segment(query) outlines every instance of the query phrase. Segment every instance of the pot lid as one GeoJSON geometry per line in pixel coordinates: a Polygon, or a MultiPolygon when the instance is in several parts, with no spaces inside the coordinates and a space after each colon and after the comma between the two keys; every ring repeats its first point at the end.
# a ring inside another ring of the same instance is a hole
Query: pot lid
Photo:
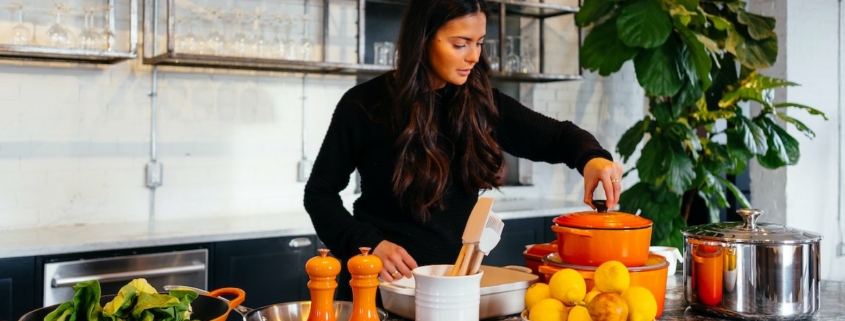
{"type": "Polygon", "coordinates": [[[763,214],[763,211],[758,209],[741,209],[736,212],[743,217],[744,222],[726,222],[692,226],[682,229],[682,233],[687,237],[739,243],[760,243],[783,244],[810,243],[821,240],[822,236],[818,234],[798,229],[770,223],[756,223],[758,217],[763,214]]]}
{"type": "Polygon", "coordinates": [[[598,201],[593,202],[599,212],[588,211],[566,214],[555,218],[553,221],[556,225],[577,228],[608,229],[636,229],[649,227],[653,224],[651,220],[635,215],[622,212],[607,212],[606,206],[598,201]]]}

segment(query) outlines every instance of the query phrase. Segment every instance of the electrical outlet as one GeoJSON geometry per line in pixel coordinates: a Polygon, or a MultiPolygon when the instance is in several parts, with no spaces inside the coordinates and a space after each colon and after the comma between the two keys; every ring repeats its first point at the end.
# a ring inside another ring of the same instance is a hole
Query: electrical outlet
{"type": "Polygon", "coordinates": [[[146,183],[147,187],[152,188],[156,188],[162,185],[163,179],[163,164],[155,161],[150,161],[146,166],[146,183]]]}
{"type": "Polygon", "coordinates": [[[298,172],[297,181],[300,182],[307,182],[307,181],[310,176],[311,171],[313,166],[313,164],[310,160],[306,159],[301,159],[299,163],[298,164],[298,172]]]}
{"type": "Polygon", "coordinates": [[[837,249],[836,256],[839,257],[845,256],[845,242],[841,242],[837,245],[837,249]]]}

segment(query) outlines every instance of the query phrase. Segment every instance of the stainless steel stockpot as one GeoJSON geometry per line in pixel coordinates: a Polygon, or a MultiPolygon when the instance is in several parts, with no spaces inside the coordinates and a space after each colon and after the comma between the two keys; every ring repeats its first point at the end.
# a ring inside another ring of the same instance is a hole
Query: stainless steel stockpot
{"type": "Polygon", "coordinates": [[[780,225],[756,222],[763,211],[755,209],[738,210],[745,222],[729,222],[701,225],[684,228],[684,287],[686,300],[691,307],[699,311],[724,317],[743,319],[801,319],[811,317],[819,310],[820,294],[819,284],[820,278],[819,264],[821,235],[780,225]]]}

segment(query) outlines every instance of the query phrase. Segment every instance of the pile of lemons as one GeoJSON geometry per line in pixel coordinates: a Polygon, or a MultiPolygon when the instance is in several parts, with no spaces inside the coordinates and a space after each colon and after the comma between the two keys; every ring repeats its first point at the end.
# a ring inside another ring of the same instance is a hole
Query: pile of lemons
{"type": "Polygon", "coordinates": [[[557,271],[551,278],[548,284],[542,283],[535,283],[526,290],[525,301],[529,321],[651,321],[655,319],[657,312],[657,305],[653,294],[647,289],[641,286],[630,286],[630,275],[627,268],[619,261],[607,261],[599,266],[595,271],[593,278],[595,284],[594,288],[587,292],[585,278],[576,270],[567,268],[557,271]]]}

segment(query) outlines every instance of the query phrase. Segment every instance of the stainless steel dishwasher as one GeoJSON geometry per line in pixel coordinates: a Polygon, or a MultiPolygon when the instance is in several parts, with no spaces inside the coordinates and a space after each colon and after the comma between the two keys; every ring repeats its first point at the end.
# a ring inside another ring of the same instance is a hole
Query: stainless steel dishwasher
{"type": "Polygon", "coordinates": [[[163,286],[168,284],[185,285],[206,289],[208,280],[207,273],[208,249],[197,249],[196,250],[176,251],[163,253],[130,255],[125,256],[69,261],[44,264],[44,306],[52,305],[71,300],[74,292],[71,287],[79,282],[91,280],[99,280],[103,294],[117,294],[119,289],[133,279],[144,278],[159,291],[163,291],[163,286]]]}

